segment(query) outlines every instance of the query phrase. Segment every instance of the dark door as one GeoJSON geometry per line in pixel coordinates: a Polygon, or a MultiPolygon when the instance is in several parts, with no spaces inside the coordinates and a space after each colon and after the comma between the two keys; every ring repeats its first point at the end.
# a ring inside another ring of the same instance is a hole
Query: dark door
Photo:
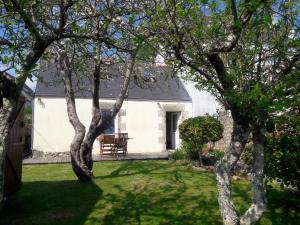
{"type": "Polygon", "coordinates": [[[176,149],[179,140],[178,133],[178,121],[180,113],[178,112],[166,112],[166,149],[176,149]]]}

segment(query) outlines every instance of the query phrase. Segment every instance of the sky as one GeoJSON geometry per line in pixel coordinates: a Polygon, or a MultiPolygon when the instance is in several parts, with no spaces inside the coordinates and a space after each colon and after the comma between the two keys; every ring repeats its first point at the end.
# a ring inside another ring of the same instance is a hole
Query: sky
{"type": "Polygon", "coordinates": [[[29,87],[34,91],[35,91],[36,85],[37,82],[35,77],[33,77],[33,81],[31,81],[31,80],[27,78],[26,82],[24,83],[29,87]]]}

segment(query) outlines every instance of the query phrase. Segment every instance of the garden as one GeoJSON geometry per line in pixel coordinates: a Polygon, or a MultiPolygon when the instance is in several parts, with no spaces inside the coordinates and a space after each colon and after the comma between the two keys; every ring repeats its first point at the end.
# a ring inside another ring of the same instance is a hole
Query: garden
{"type": "MultiPolygon", "coordinates": [[[[23,168],[23,187],[9,202],[2,212],[0,219],[0,225],[79,225],[102,224],[107,225],[118,224],[152,224],[170,224],[174,225],[191,224],[201,224],[210,225],[223,224],[218,207],[215,177],[212,172],[198,171],[191,167],[182,165],[172,160],[152,161],[119,161],[95,163],[94,168],[95,180],[90,183],[80,183],[72,172],[70,164],[28,165],[23,168]]],[[[258,224],[265,225],[287,225],[298,224],[300,217],[300,199],[290,191],[284,191],[275,186],[267,192],[268,209],[258,224]]],[[[248,208],[251,201],[251,189],[249,181],[241,179],[233,182],[233,197],[236,204],[238,213],[242,213],[248,208]]]]}

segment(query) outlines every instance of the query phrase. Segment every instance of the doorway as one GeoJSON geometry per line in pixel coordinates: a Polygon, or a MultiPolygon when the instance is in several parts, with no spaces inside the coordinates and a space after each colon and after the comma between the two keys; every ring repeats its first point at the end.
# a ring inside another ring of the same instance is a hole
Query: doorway
{"type": "Polygon", "coordinates": [[[176,149],[179,145],[179,136],[178,125],[178,121],[180,116],[180,112],[166,112],[166,149],[176,149]]]}

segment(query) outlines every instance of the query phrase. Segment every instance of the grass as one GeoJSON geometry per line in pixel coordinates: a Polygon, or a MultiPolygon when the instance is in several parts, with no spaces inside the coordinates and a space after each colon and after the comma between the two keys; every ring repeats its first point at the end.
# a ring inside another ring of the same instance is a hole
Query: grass
{"type": "MultiPolygon", "coordinates": [[[[132,224],[153,225],[157,224],[166,225],[186,225],[193,224],[216,225],[221,224],[221,220],[217,201],[214,174],[207,172],[197,172],[191,168],[168,161],[119,161],[95,163],[94,168],[95,179],[94,183],[78,183],[72,172],[70,164],[23,166],[23,184],[22,188],[10,201],[0,216],[0,225],[90,225],[94,224],[113,225],[125,225],[132,224]]],[[[299,224],[300,218],[299,211],[299,199],[287,192],[274,189],[268,193],[268,211],[260,222],[261,225],[280,224],[290,225],[299,224]]],[[[246,181],[239,181],[234,183],[234,189],[233,193],[238,212],[242,213],[248,206],[250,201],[250,184],[246,181]]]]}

